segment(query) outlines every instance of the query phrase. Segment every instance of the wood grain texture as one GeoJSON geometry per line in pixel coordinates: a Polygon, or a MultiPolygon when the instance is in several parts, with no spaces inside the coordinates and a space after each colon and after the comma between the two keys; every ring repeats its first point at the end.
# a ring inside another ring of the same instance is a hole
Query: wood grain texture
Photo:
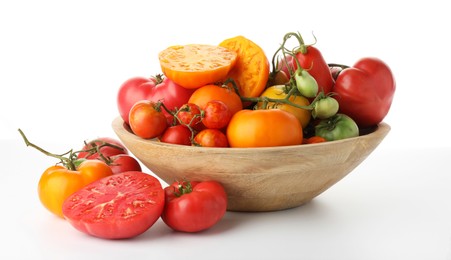
{"type": "Polygon", "coordinates": [[[223,184],[228,195],[228,210],[235,211],[268,211],[281,210],[299,206],[311,200],[329,188],[355,169],[379,144],[390,131],[390,126],[382,122],[373,132],[353,138],[318,144],[260,148],[208,148],[176,145],[163,143],[153,140],[145,140],[131,133],[128,127],[124,126],[123,120],[119,117],[112,122],[113,130],[128,149],[152,172],[168,183],[185,178],[191,180],[216,180],[223,184]]]}

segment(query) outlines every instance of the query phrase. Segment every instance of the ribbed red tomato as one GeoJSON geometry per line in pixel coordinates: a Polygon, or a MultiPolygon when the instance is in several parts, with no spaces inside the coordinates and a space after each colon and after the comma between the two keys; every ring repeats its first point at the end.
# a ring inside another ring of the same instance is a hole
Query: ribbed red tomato
{"type": "Polygon", "coordinates": [[[82,232],[96,237],[108,239],[121,239],[134,237],[143,233],[151,227],[158,219],[163,211],[165,198],[164,191],[158,179],[146,173],[136,171],[134,172],[126,172],[103,178],[88,185],[68,197],[63,204],[63,215],[73,227],[82,232]]]}

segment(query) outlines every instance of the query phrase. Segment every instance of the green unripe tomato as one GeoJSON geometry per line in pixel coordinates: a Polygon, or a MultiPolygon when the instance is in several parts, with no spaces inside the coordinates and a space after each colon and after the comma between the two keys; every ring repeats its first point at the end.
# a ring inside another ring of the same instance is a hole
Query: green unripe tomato
{"type": "Polygon", "coordinates": [[[312,98],[316,96],[318,92],[318,86],[317,82],[314,77],[309,74],[306,70],[302,70],[298,69],[295,73],[295,76],[296,86],[298,90],[301,94],[302,95],[308,98],[312,98]]]}
{"type": "Polygon", "coordinates": [[[315,118],[324,119],[329,118],[333,116],[338,112],[339,108],[339,104],[337,100],[332,97],[328,96],[327,97],[317,100],[314,104],[314,106],[312,112],[312,116],[315,118]]]}
{"type": "Polygon", "coordinates": [[[339,140],[359,136],[359,129],[357,125],[353,119],[348,116],[344,114],[339,113],[327,119],[322,119],[319,124],[315,126],[315,135],[320,136],[324,138],[329,141],[339,140]]]}

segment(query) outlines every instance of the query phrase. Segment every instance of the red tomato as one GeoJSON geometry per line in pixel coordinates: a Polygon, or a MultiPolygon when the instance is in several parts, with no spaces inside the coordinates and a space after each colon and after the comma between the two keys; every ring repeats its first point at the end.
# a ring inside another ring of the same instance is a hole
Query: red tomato
{"type": "Polygon", "coordinates": [[[302,144],[303,140],[303,130],[300,122],[295,116],[288,112],[278,109],[262,109],[260,110],[244,110],[240,111],[233,116],[227,128],[227,138],[231,147],[269,147],[274,146],[297,145],[302,144]]]}
{"type": "Polygon", "coordinates": [[[168,226],[177,231],[190,232],[197,232],[208,229],[220,221],[225,214],[227,207],[227,196],[223,186],[219,183],[214,181],[194,182],[184,181],[182,182],[175,182],[171,185],[165,188],[165,207],[161,217],[168,226]]]}
{"type": "MultiPolygon", "coordinates": [[[[299,50],[296,54],[296,57],[300,64],[303,69],[307,70],[310,75],[315,79],[318,85],[318,91],[323,90],[326,94],[330,92],[335,84],[332,74],[328,65],[320,52],[315,46],[309,45],[304,48],[299,48],[299,50]]],[[[286,62],[282,61],[279,61],[282,70],[289,76],[289,71],[286,65],[287,65],[293,69],[293,72],[297,70],[297,64],[292,56],[286,56],[286,62]]]]}
{"type": "Polygon", "coordinates": [[[166,129],[162,136],[160,137],[160,141],[162,142],[175,144],[186,145],[191,145],[192,143],[191,144],[192,133],[187,126],[183,125],[176,125],[170,127],[166,129]]]}
{"type": "Polygon", "coordinates": [[[149,139],[154,138],[162,134],[167,127],[167,122],[166,118],[157,104],[151,101],[145,100],[141,100],[134,105],[130,111],[129,117],[129,121],[130,127],[134,134],[140,137],[145,139],[149,139]]]}
{"type": "Polygon", "coordinates": [[[107,162],[107,163],[113,172],[113,174],[117,174],[128,171],[140,171],[142,170],[141,166],[137,160],[133,157],[129,155],[125,154],[118,154],[120,155],[116,155],[109,157],[109,162],[107,162]]]}
{"type": "Polygon", "coordinates": [[[338,76],[333,91],[338,94],[334,96],[337,100],[339,104],[339,111],[351,117],[357,123],[359,127],[367,127],[380,123],[388,113],[391,106],[396,87],[395,79],[390,69],[382,60],[375,58],[363,58],[356,63],[352,68],[345,68],[338,76]]]}
{"type": "Polygon", "coordinates": [[[182,107],[181,106],[177,112],[177,118],[182,122],[178,122],[195,128],[198,128],[202,125],[200,124],[202,117],[201,110],[198,105],[191,103],[186,103],[188,104],[184,104],[182,107]]]}
{"type": "Polygon", "coordinates": [[[84,187],[67,198],[63,204],[63,215],[73,227],[82,232],[96,237],[110,239],[121,239],[134,237],[143,233],[151,227],[158,219],[161,215],[164,207],[165,199],[164,191],[158,179],[148,174],[141,172],[125,172],[123,173],[109,176],[94,182],[84,187]]]}
{"type": "Polygon", "coordinates": [[[227,147],[229,146],[228,142],[227,137],[224,133],[217,129],[208,129],[208,128],[199,132],[194,138],[194,142],[198,145],[204,147],[227,147]]]}
{"type": "Polygon", "coordinates": [[[225,104],[224,102],[217,100],[208,101],[204,108],[204,116],[202,120],[202,122],[206,128],[219,129],[226,127],[230,120],[232,116],[232,114],[229,109],[225,104]]]}
{"type": "Polygon", "coordinates": [[[95,139],[88,142],[83,146],[82,151],[76,156],[79,158],[93,159],[97,159],[99,158],[99,154],[97,152],[91,153],[87,151],[97,146],[107,143],[112,145],[117,146],[117,148],[112,146],[104,146],[99,149],[101,153],[104,157],[108,157],[120,154],[128,154],[128,151],[124,145],[118,140],[113,138],[107,137],[102,137],[95,139]]]}
{"type": "MultiPolygon", "coordinates": [[[[120,86],[117,97],[117,103],[120,115],[125,122],[129,124],[129,111],[135,103],[141,100],[148,100],[156,102],[161,100],[169,110],[173,110],[180,107],[187,102],[193,91],[182,87],[178,85],[169,79],[158,75],[159,76],[149,78],[139,77],[130,78],[120,86]]],[[[170,122],[173,118],[165,111],[163,112],[170,122]]]]}

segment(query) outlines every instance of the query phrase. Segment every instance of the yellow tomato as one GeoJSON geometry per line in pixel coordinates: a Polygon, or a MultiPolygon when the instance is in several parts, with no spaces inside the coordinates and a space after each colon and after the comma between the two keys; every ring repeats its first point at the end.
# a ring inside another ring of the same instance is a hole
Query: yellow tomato
{"type": "MultiPolygon", "coordinates": [[[[298,119],[304,129],[310,121],[311,117],[311,111],[309,110],[298,108],[288,104],[269,102],[268,101],[267,108],[277,108],[283,110],[292,114],[298,119]]],[[[276,85],[268,88],[262,93],[261,97],[266,97],[276,99],[285,99],[287,96],[287,90],[285,85],[276,85]]],[[[310,103],[308,99],[302,96],[298,96],[292,95],[289,99],[289,101],[300,106],[308,106],[310,103]]],[[[263,105],[263,102],[259,102],[257,106],[261,109],[263,105]]]]}
{"type": "Polygon", "coordinates": [[[77,170],[70,170],[64,166],[58,165],[47,168],[41,176],[38,186],[38,193],[41,203],[51,212],[59,217],[63,217],[62,210],[62,206],[66,198],[83,187],[92,182],[102,178],[113,174],[111,169],[105,162],[98,160],[86,160],[80,164],[77,170]]]}

